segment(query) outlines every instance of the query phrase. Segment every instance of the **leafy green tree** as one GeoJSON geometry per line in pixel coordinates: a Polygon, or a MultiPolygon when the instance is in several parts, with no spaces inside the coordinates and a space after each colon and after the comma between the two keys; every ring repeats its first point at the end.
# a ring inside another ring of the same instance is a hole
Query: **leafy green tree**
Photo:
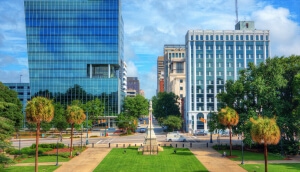
{"type": "MultiPolygon", "coordinates": [[[[297,153],[299,148],[298,141],[294,136],[299,134],[300,113],[298,113],[299,102],[297,96],[298,96],[297,91],[299,87],[299,83],[297,83],[297,75],[300,70],[300,56],[291,56],[289,57],[277,57],[266,60],[267,61],[256,66],[254,64],[250,63],[247,69],[240,71],[238,80],[234,81],[227,81],[225,85],[226,91],[217,95],[218,100],[221,104],[221,107],[229,106],[237,111],[240,117],[240,121],[237,126],[232,129],[239,133],[244,132],[248,144],[251,143],[250,127],[247,123],[251,117],[256,117],[259,115],[269,117],[273,117],[274,113],[277,117],[277,122],[280,127],[280,129],[285,136],[283,139],[283,146],[284,150],[290,153],[297,153]]],[[[277,145],[277,148],[272,150],[281,150],[280,146],[277,145]]]]}
{"type": "Polygon", "coordinates": [[[66,130],[69,125],[66,119],[65,114],[65,110],[63,106],[59,103],[55,103],[54,106],[55,110],[54,117],[52,121],[52,122],[54,126],[60,133],[60,137],[62,138],[62,131],[66,130]]]}
{"type": "Polygon", "coordinates": [[[14,131],[14,125],[13,125],[14,123],[10,120],[6,118],[2,117],[0,117],[0,142],[4,142],[5,141],[9,138],[10,138],[14,131]]]}
{"type": "Polygon", "coordinates": [[[35,171],[37,172],[38,170],[38,151],[39,137],[41,122],[46,121],[44,122],[49,122],[53,119],[54,115],[54,107],[51,100],[48,99],[43,97],[36,97],[29,101],[27,102],[26,111],[26,118],[28,122],[32,123],[36,123],[37,128],[36,135],[36,146],[35,165],[35,171]]]}
{"type": "Polygon", "coordinates": [[[158,93],[157,97],[153,97],[152,99],[153,105],[153,113],[160,125],[162,124],[164,119],[166,119],[169,115],[173,115],[179,117],[180,117],[180,113],[178,103],[179,97],[172,92],[168,93],[169,92],[161,92],[159,93],[158,93]]]}
{"type": "Polygon", "coordinates": [[[220,123],[225,126],[229,129],[230,143],[230,157],[232,154],[232,136],[231,132],[232,126],[236,126],[239,121],[239,116],[235,110],[229,107],[225,107],[220,110],[218,114],[218,118],[220,123]]]}
{"type": "Polygon", "coordinates": [[[86,103],[86,104],[82,106],[86,113],[87,111],[88,113],[90,121],[91,119],[94,122],[98,120],[100,116],[103,116],[104,114],[104,104],[100,99],[96,98],[96,99],[91,100],[86,103]]]}
{"type": "Polygon", "coordinates": [[[134,117],[137,118],[141,117],[143,115],[147,115],[148,113],[149,104],[146,98],[141,95],[137,95],[136,97],[126,97],[124,101],[124,111],[129,114],[129,115],[134,117]]]}
{"type": "Polygon", "coordinates": [[[76,124],[80,124],[85,120],[86,116],[84,113],[84,112],[80,107],[75,105],[70,105],[72,106],[68,106],[66,112],[66,118],[69,124],[71,124],[71,136],[70,157],[72,157],[72,150],[73,148],[72,149],[73,139],[73,133],[74,125],[76,124]]]}
{"type": "Polygon", "coordinates": [[[163,121],[163,125],[168,127],[168,130],[174,131],[174,129],[180,129],[182,125],[182,121],[183,122],[181,118],[177,116],[170,115],[163,121]]]}
{"type": "Polygon", "coordinates": [[[116,121],[117,119],[117,124],[118,128],[120,128],[126,131],[127,134],[130,134],[131,132],[135,132],[135,130],[137,126],[137,124],[133,121],[135,121],[138,119],[133,116],[131,116],[126,113],[120,113],[117,118],[116,121]]]}
{"type": "Polygon", "coordinates": [[[250,119],[251,123],[252,121],[251,135],[252,139],[256,142],[264,145],[264,150],[265,168],[265,172],[269,171],[268,170],[267,165],[268,152],[267,154],[267,146],[270,144],[276,144],[279,142],[280,138],[280,130],[277,124],[276,125],[276,121],[274,118],[272,119],[265,117],[258,117],[257,121],[253,118],[250,119]]]}
{"type": "Polygon", "coordinates": [[[10,120],[12,121],[15,128],[17,131],[22,125],[23,116],[22,111],[22,104],[20,100],[18,98],[17,92],[13,90],[11,90],[6,86],[0,82],[0,116],[10,120]]]}

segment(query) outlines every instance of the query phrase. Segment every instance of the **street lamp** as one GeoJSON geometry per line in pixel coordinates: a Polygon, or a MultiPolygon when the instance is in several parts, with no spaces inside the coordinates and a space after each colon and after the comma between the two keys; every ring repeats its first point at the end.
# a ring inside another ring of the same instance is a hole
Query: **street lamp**
{"type": "Polygon", "coordinates": [[[281,156],[284,156],[283,147],[283,141],[284,135],[282,129],[281,132],[281,156]]]}
{"type": "Polygon", "coordinates": [[[86,140],[86,145],[90,144],[89,143],[88,138],[88,110],[87,112],[86,125],[86,131],[87,129],[86,133],[87,131],[86,135],[87,133],[86,140]]]}
{"type": "Polygon", "coordinates": [[[19,139],[19,155],[21,155],[21,149],[20,151],[21,143],[21,137],[20,130],[18,135],[19,139]]]}
{"type": "Polygon", "coordinates": [[[242,151],[242,161],[241,163],[243,166],[244,162],[244,158],[243,145],[244,147],[243,142],[243,132],[241,137],[242,151]]]}
{"type": "MultiPolygon", "coordinates": [[[[210,133],[210,143],[213,143],[212,138],[212,130],[210,133]]],[[[210,121],[211,123],[212,116],[211,112],[209,115],[210,115],[210,121]]]]}
{"type": "Polygon", "coordinates": [[[105,138],[106,136],[106,132],[107,122],[106,113],[105,115],[105,138]]]}
{"type": "Polygon", "coordinates": [[[58,166],[58,139],[57,142],[56,149],[57,147],[56,155],[57,157],[56,162],[56,166],[58,166]]]}

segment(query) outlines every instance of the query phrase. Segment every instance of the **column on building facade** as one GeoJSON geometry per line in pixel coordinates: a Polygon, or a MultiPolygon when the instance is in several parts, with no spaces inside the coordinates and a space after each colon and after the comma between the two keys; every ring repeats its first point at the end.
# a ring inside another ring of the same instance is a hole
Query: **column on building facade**
{"type": "Polygon", "coordinates": [[[197,72],[196,67],[196,46],[195,35],[193,35],[193,39],[194,37],[193,42],[193,70],[194,68],[193,72],[194,70],[193,75],[193,92],[194,96],[193,100],[194,102],[194,106],[193,111],[197,111],[197,103],[196,88],[197,88],[196,85],[197,72]]]}
{"type": "Polygon", "coordinates": [[[198,121],[197,117],[197,113],[195,111],[194,116],[194,123],[193,134],[197,129],[197,119],[198,121]]]}
{"type": "Polygon", "coordinates": [[[237,71],[236,56],[236,43],[235,36],[234,34],[234,38],[233,43],[234,41],[233,49],[233,53],[234,65],[233,63],[234,67],[234,81],[238,80],[237,79],[237,71]]]}
{"type": "MultiPolygon", "coordinates": [[[[224,85],[227,79],[227,66],[226,62],[227,64],[226,53],[226,43],[225,39],[226,35],[224,33],[223,51],[223,58],[224,64],[223,62],[224,72],[224,79],[223,83],[224,85]]],[[[225,87],[224,90],[225,92],[225,87]]]]}
{"type": "Polygon", "coordinates": [[[254,65],[257,65],[257,60],[256,47],[256,41],[253,41],[253,47],[254,45],[253,50],[254,58],[253,56],[254,60],[254,65]]]}
{"type": "Polygon", "coordinates": [[[110,123],[110,118],[109,117],[107,118],[108,128],[111,128],[110,124],[111,122],[110,123]]]}
{"type": "Polygon", "coordinates": [[[263,51],[264,55],[263,53],[264,57],[264,61],[266,61],[267,57],[267,53],[265,52],[267,51],[266,42],[267,41],[263,40],[263,44],[264,42],[263,47],[263,51]]]}
{"type": "Polygon", "coordinates": [[[93,75],[92,70],[92,64],[90,64],[90,78],[94,77],[91,75],[93,75]]]}
{"type": "Polygon", "coordinates": [[[110,68],[111,67],[109,63],[108,66],[108,77],[109,79],[111,75],[110,72],[111,71],[110,68]]]}
{"type": "Polygon", "coordinates": [[[206,122],[204,124],[204,131],[207,131],[207,121],[208,123],[207,117],[209,112],[202,112],[204,116],[204,118],[206,122]]]}
{"type": "Polygon", "coordinates": [[[244,64],[244,68],[247,68],[247,60],[246,47],[247,49],[246,45],[246,41],[244,41],[243,44],[243,56],[244,64]]]}
{"type": "Polygon", "coordinates": [[[217,65],[216,60],[217,62],[216,57],[216,39],[214,39],[213,46],[213,61],[214,65],[213,63],[214,71],[214,83],[213,81],[214,85],[214,108],[211,110],[216,111],[217,111],[217,97],[216,99],[217,91],[217,65]]]}
{"type": "MultiPolygon", "coordinates": [[[[207,83],[206,74],[206,65],[207,67],[206,60],[206,42],[204,39],[203,44],[203,82],[204,98],[204,108],[203,110],[201,109],[203,111],[207,111],[207,85],[206,81],[207,83]]],[[[203,37],[205,38],[204,35],[203,37]]]]}

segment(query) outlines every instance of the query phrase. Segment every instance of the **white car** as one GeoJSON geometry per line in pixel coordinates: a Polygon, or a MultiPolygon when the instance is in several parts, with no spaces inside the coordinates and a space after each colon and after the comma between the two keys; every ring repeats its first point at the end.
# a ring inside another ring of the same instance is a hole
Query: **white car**
{"type": "Polygon", "coordinates": [[[168,133],[167,136],[167,141],[170,142],[174,142],[172,141],[177,142],[186,142],[187,140],[184,136],[179,134],[180,133],[168,133]]]}

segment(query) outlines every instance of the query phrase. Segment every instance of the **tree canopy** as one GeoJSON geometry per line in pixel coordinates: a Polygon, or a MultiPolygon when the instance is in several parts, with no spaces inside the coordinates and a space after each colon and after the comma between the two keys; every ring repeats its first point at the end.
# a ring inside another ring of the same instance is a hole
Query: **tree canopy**
{"type": "Polygon", "coordinates": [[[248,68],[240,71],[238,80],[234,81],[228,80],[225,85],[226,92],[219,93],[217,97],[222,107],[228,106],[236,110],[240,117],[239,123],[233,129],[239,133],[244,132],[247,140],[251,140],[250,132],[250,128],[247,124],[251,117],[257,118],[259,115],[265,117],[270,117],[276,116],[277,123],[280,127],[280,129],[286,137],[283,138],[283,149],[289,153],[294,153],[298,152],[298,137],[294,137],[299,135],[300,128],[298,127],[300,123],[299,102],[299,98],[300,82],[299,78],[300,68],[300,56],[295,56],[293,55],[289,57],[276,57],[269,59],[267,59],[265,63],[261,63],[256,66],[254,64],[250,63],[248,68]]]}
{"type": "Polygon", "coordinates": [[[169,115],[171,116],[169,116],[163,121],[163,125],[168,127],[168,130],[173,131],[176,129],[180,129],[182,125],[182,121],[183,122],[181,118],[177,116],[169,115]]]}
{"type": "Polygon", "coordinates": [[[179,98],[179,97],[172,92],[161,92],[156,96],[152,97],[153,107],[153,113],[156,118],[160,124],[162,124],[164,119],[166,119],[169,115],[173,115],[179,117],[180,117],[180,112],[178,104],[179,98]]]}
{"type": "Polygon", "coordinates": [[[17,129],[21,128],[23,118],[22,109],[22,104],[20,100],[18,98],[17,92],[13,90],[11,90],[3,84],[0,81],[0,117],[3,117],[10,120],[15,128],[17,129]]]}
{"type": "Polygon", "coordinates": [[[126,97],[124,101],[124,112],[136,118],[138,118],[144,115],[147,115],[148,113],[149,104],[147,99],[141,95],[138,95],[134,97],[126,97]]]}
{"type": "Polygon", "coordinates": [[[51,100],[48,99],[44,97],[34,97],[33,99],[27,102],[26,111],[26,118],[28,122],[32,123],[36,123],[37,128],[36,135],[36,146],[35,165],[35,171],[37,172],[38,170],[38,149],[39,139],[39,135],[41,124],[41,122],[49,122],[53,119],[54,115],[54,107],[51,100]]]}
{"type": "Polygon", "coordinates": [[[264,149],[265,167],[265,172],[267,172],[268,171],[267,166],[267,145],[272,144],[277,144],[279,141],[281,136],[280,134],[280,130],[277,124],[276,125],[276,120],[273,118],[271,119],[267,117],[258,117],[258,119],[256,121],[254,118],[250,118],[251,123],[252,121],[251,134],[252,140],[260,144],[262,144],[264,145],[264,149]]]}

